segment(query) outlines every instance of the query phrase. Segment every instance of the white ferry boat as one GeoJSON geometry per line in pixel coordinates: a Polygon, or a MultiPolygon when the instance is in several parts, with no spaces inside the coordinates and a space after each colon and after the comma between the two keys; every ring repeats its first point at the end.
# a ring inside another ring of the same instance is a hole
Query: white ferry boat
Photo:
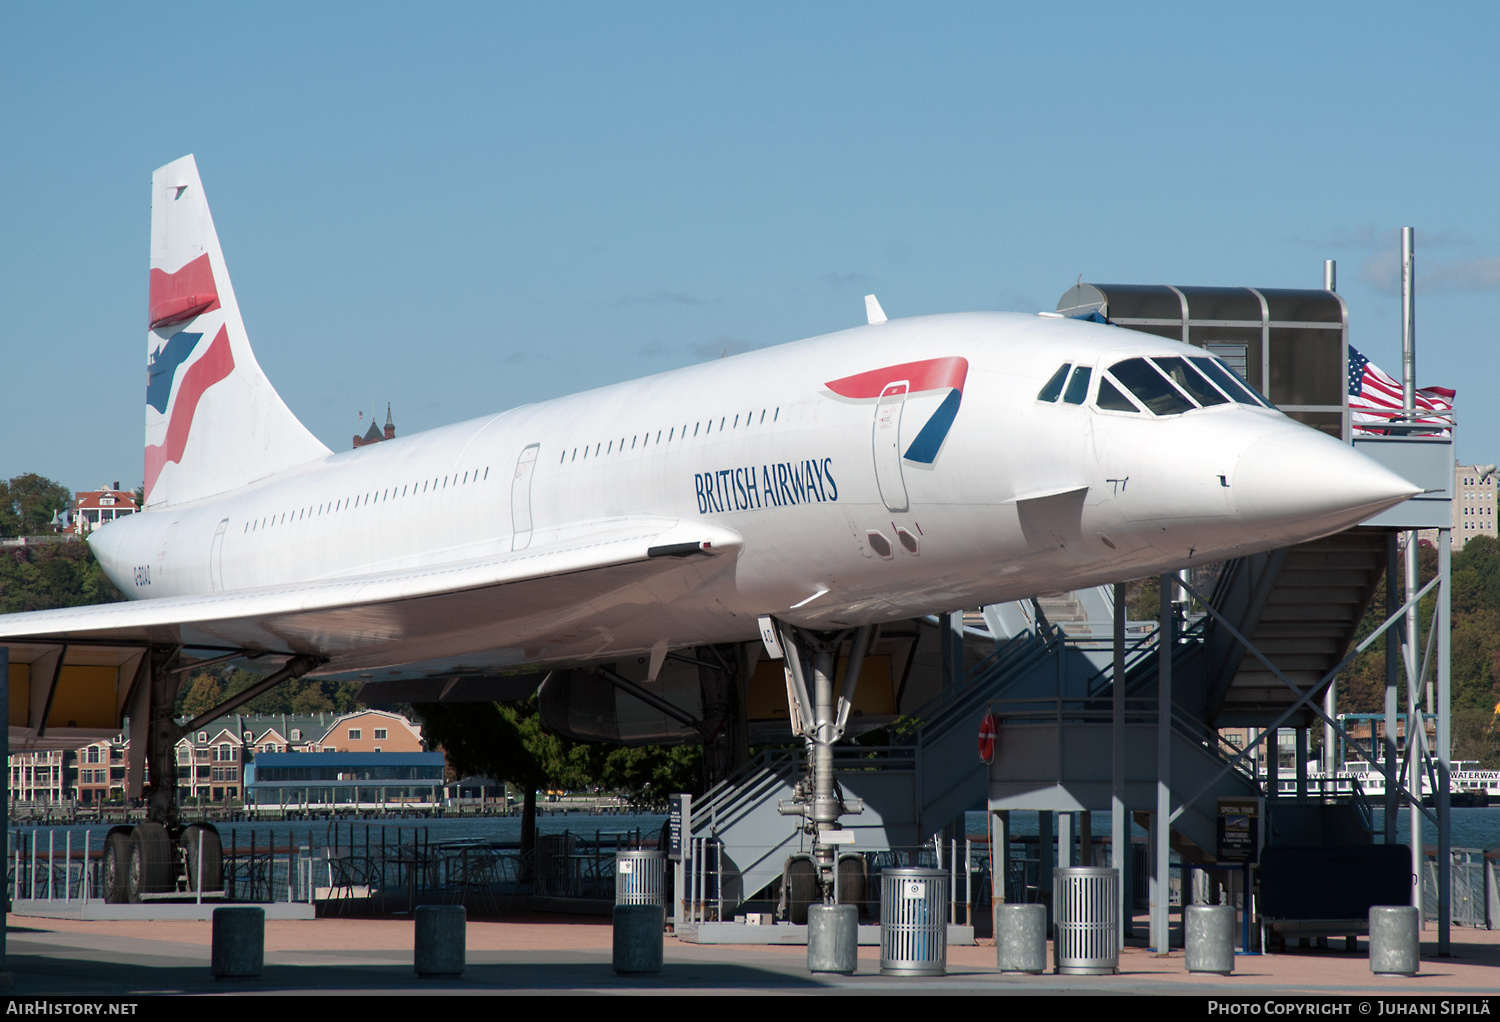
{"type": "MultiPolygon", "coordinates": [[[[1357,787],[1371,803],[1383,800],[1385,793],[1385,776],[1379,765],[1360,760],[1351,760],[1333,774],[1325,774],[1320,761],[1309,761],[1307,765],[1307,790],[1310,795],[1348,795],[1357,787]]],[[[1483,805],[1500,804],[1500,770],[1480,769],[1478,761],[1453,760],[1450,776],[1450,800],[1453,805],[1472,804],[1483,805]]],[[[1296,796],[1297,779],[1294,771],[1282,771],[1278,776],[1278,793],[1288,796],[1296,796]]],[[[1432,793],[1424,783],[1424,796],[1429,799],[1432,793]]],[[[1264,784],[1265,774],[1263,770],[1260,776],[1264,784]]]]}

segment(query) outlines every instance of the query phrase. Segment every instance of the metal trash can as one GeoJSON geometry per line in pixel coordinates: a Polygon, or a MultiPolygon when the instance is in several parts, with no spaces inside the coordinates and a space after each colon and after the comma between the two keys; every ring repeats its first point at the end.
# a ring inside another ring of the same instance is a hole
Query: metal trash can
{"type": "Polygon", "coordinates": [[[1368,915],[1369,941],[1369,962],[1372,973],[1381,976],[1415,976],[1420,969],[1420,911],[1414,906],[1371,906],[1368,915]]]}
{"type": "Polygon", "coordinates": [[[926,868],[886,868],[881,873],[881,974],[904,976],[943,976],[946,971],[946,918],[949,876],[945,870],[926,868]]]}
{"type": "Polygon", "coordinates": [[[637,850],[626,850],[617,853],[615,869],[617,905],[653,905],[664,906],[665,855],[659,851],[637,850]]]}
{"type": "Polygon", "coordinates": [[[1119,957],[1117,912],[1119,875],[1116,869],[1104,867],[1069,867],[1053,869],[1055,935],[1054,940],[1054,964],[1056,973],[1070,975],[1104,975],[1117,973],[1119,957]]]}

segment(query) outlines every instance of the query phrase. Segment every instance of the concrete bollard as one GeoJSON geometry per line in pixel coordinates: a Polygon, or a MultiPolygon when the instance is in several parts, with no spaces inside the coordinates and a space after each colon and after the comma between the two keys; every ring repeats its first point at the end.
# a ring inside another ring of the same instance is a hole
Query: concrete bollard
{"type": "Polygon", "coordinates": [[[414,970],[419,977],[458,976],[464,972],[466,961],[466,911],[462,905],[426,905],[415,908],[414,970]]]}
{"type": "Polygon", "coordinates": [[[1184,926],[1186,971],[1230,975],[1234,968],[1234,932],[1235,910],[1231,905],[1189,905],[1184,908],[1185,921],[1184,926]]]}
{"type": "Polygon", "coordinates": [[[1043,904],[1004,903],[996,906],[995,934],[997,954],[997,966],[1001,971],[1040,974],[1046,970],[1047,910],[1043,904]]]}
{"type": "Polygon", "coordinates": [[[661,971],[663,960],[665,915],[662,905],[617,905],[613,909],[613,968],[617,974],[653,974],[661,971]]]}
{"type": "Polygon", "coordinates": [[[265,913],[263,908],[246,906],[218,907],[212,912],[212,935],[211,970],[214,977],[220,979],[241,979],[258,978],[263,970],[264,958],[264,927],[265,913]]]}
{"type": "Polygon", "coordinates": [[[854,905],[810,905],[808,909],[808,970],[813,973],[833,973],[852,975],[857,969],[858,929],[858,908],[854,905]]]}
{"type": "Polygon", "coordinates": [[[1412,976],[1417,974],[1419,967],[1419,910],[1413,906],[1372,906],[1369,911],[1369,960],[1372,973],[1383,976],[1412,976]]]}

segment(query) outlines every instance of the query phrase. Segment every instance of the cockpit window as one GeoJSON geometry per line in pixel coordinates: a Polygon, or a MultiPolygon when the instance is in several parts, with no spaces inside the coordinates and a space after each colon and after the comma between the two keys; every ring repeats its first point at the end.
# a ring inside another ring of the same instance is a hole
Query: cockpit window
{"type": "Polygon", "coordinates": [[[1151,360],[1180,388],[1201,405],[1205,407],[1227,403],[1227,399],[1216,390],[1186,359],[1179,357],[1155,357],[1151,360]]]}
{"type": "Polygon", "coordinates": [[[1242,381],[1215,358],[1207,357],[1192,357],[1191,362],[1200,369],[1222,390],[1239,403],[1269,408],[1274,407],[1242,381]]]}
{"type": "Polygon", "coordinates": [[[1139,411],[1135,404],[1112,383],[1107,376],[1101,376],[1096,399],[1096,404],[1100,409],[1135,413],[1139,411]]]}
{"type": "Polygon", "coordinates": [[[1158,415],[1172,415],[1190,410],[1196,407],[1144,358],[1133,358],[1112,365],[1108,371],[1118,380],[1150,411],[1158,415]]]}
{"type": "Polygon", "coordinates": [[[1064,363],[1052,376],[1037,395],[1038,400],[1050,402],[1055,402],[1061,393],[1071,367],[1071,363],[1064,363]]]}
{"type": "Polygon", "coordinates": [[[1064,395],[1065,404],[1081,405],[1087,399],[1091,377],[1091,368],[1086,366],[1080,366],[1075,368],[1064,395]]]}
{"type": "Polygon", "coordinates": [[[1110,382],[1110,377],[1100,376],[1100,392],[1094,400],[1095,404],[1107,411],[1140,411],[1135,402],[1123,394],[1120,389],[1110,382]]]}

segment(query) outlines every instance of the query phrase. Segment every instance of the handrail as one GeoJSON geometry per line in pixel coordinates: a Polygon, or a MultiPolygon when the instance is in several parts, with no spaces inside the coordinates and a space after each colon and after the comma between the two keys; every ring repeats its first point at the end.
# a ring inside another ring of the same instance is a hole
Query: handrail
{"type": "Polygon", "coordinates": [[[925,733],[928,739],[960,722],[973,703],[992,699],[996,694],[984,692],[986,686],[1009,675],[1024,676],[1034,662],[1055,651],[1062,641],[1064,635],[1059,627],[1049,624],[1038,631],[1023,633],[1014,637],[967,672],[961,685],[946,689],[919,707],[892,728],[892,740],[904,742],[918,740],[918,734],[925,733]]]}

